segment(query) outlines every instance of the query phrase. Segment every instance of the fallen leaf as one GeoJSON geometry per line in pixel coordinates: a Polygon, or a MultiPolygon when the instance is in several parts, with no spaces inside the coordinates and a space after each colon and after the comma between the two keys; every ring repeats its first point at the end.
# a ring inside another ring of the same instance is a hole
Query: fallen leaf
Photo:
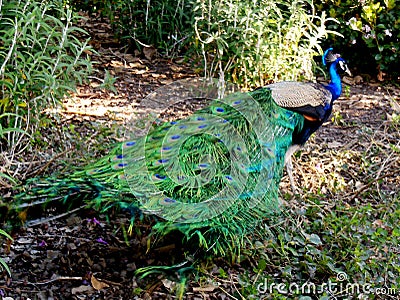
{"type": "Polygon", "coordinates": [[[101,290],[105,288],[109,287],[109,285],[107,283],[100,281],[99,280],[95,278],[96,277],[92,275],[91,278],[91,283],[94,289],[99,290],[101,290]]]}
{"type": "Polygon", "coordinates": [[[150,61],[151,61],[153,57],[156,53],[157,52],[156,48],[152,47],[144,47],[143,49],[143,53],[146,58],[150,61]]]}
{"type": "Polygon", "coordinates": [[[172,289],[176,284],[176,283],[172,281],[167,279],[163,279],[162,282],[165,288],[167,288],[170,292],[172,289]]]}

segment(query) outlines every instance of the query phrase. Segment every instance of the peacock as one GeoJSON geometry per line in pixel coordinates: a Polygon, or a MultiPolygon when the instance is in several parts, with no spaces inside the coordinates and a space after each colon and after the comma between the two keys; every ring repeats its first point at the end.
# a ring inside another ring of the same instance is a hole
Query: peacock
{"type": "Polygon", "coordinates": [[[214,99],[205,107],[184,119],[169,121],[152,120],[146,134],[141,137],[134,136],[119,144],[105,157],[81,170],[69,174],[39,179],[33,177],[15,198],[19,208],[24,209],[38,203],[60,200],[67,204],[76,201],[90,204],[104,212],[114,207],[132,212],[132,221],[136,215],[154,215],[158,220],[153,227],[153,231],[164,235],[175,230],[180,231],[187,241],[196,239],[199,247],[221,254],[237,250],[247,235],[261,229],[260,223],[279,210],[278,187],[286,163],[291,177],[291,156],[330,116],[334,102],[341,94],[341,73],[349,72],[346,62],[330,48],[323,54],[323,63],[328,69],[331,81],[328,85],[298,82],[280,82],[261,87],[247,93],[227,91],[226,87],[200,80],[185,80],[158,90],[150,97],[162,99],[167,103],[175,99],[200,98],[214,99]]]}

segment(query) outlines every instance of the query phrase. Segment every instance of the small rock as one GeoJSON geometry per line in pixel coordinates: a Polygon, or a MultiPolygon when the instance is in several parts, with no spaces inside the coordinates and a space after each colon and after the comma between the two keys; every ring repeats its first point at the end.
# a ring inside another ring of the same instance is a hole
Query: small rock
{"type": "Polygon", "coordinates": [[[359,75],[358,75],[354,77],[354,82],[355,84],[359,84],[363,83],[363,77],[359,75]]]}

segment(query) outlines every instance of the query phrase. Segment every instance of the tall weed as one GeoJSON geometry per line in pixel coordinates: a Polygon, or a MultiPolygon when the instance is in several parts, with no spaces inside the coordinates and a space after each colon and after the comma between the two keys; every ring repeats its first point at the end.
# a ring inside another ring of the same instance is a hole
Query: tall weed
{"type": "MultiPolygon", "coordinates": [[[[89,50],[88,40],[82,42],[78,39],[78,35],[86,35],[85,31],[74,25],[79,17],[70,10],[62,6],[61,1],[0,1],[0,146],[0,159],[5,162],[11,162],[29,146],[33,135],[38,136],[38,129],[47,124],[41,114],[44,109],[56,106],[68,91],[74,90],[75,84],[84,80],[91,70],[91,63],[86,57],[85,51],[89,50]]],[[[5,178],[4,169],[0,169],[3,174],[0,178],[5,178]]]]}
{"type": "Polygon", "coordinates": [[[196,0],[195,16],[195,24],[196,36],[204,58],[206,75],[224,77],[233,81],[245,87],[249,87],[266,84],[273,81],[313,79],[313,57],[322,53],[320,42],[330,34],[338,34],[326,29],[326,23],[335,20],[327,17],[324,12],[317,16],[310,1],[264,0],[257,1],[251,0],[242,1],[234,0],[196,0]]]}
{"type": "Polygon", "coordinates": [[[154,46],[162,53],[168,56],[180,52],[190,40],[193,32],[192,28],[193,20],[193,0],[119,0],[113,1],[109,0],[105,1],[95,0],[71,0],[70,3],[75,9],[87,11],[90,13],[100,12],[102,16],[108,17],[115,33],[120,39],[125,41],[125,45],[129,46],[133,49],[142,49],[143,47],[154,46]]]}

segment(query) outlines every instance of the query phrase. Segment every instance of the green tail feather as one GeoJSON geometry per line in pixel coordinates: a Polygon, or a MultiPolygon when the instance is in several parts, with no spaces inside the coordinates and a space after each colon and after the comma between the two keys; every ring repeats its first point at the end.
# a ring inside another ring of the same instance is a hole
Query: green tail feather
{"type": "Polygon", "coordinates": [[[244,236],[260,228],[259,223],[279,209],[278,187],[282,174],[285,153],[292,141],[292,133],[300,131],[304,120],[302,116],[294,112],[283,109],[274,102],[268,89],[259,89],[248,94],[233,94],[221,100],[215,100],[210,106],[198,111],[187,119],[154,126],[146,137],[121,143],[106,157],[78,172],[58,178],[31,179],[25,191],[16,196],[17,201],[27,202],[42,199],[50,200],[59,199],[67,204],[71,201],[85,202],[103,211],[115,206],[132,209],[139,208],[144,214],[153,214],[162,218],[154,227],[155,232],[163,234],[176,230],[182,231],[188,240],[197,239],[200,245],[217,253],[233,252],[237,251],[237,243],[243,244],[244,236]]]}

